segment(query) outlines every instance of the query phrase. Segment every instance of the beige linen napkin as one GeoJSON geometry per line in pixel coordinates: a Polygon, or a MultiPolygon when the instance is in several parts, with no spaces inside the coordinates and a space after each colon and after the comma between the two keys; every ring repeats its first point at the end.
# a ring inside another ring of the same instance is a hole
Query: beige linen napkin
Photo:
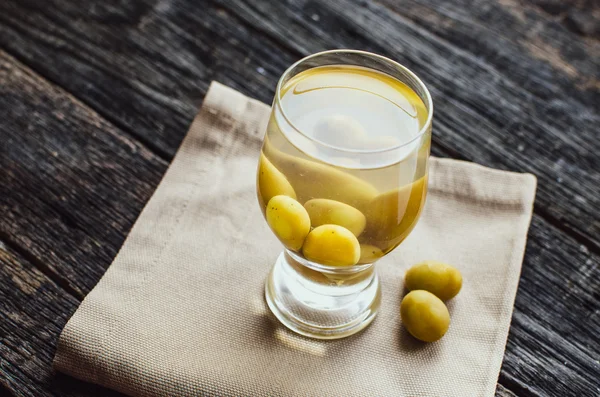
{"type": "Polygon", "coordinates": [[[292,334],[271,318],[263,300],[265,277],[282,248],[263,220],[254,191],[257,158],[270,108],[218,83],[213,83],[200,111],[166,175],[136,223],[112,265],[67,324],[61,335],[54,366],[67,374],[135,396],[493,396],[503,356],[532,211],[536,182],[532,175],[503,172],[460,161],[431,159],[430,192],[424,213],[416,229],[402,245],[376,265],[382,279],[383,299],[378,317],[366,330],[352,337],[334,341],[315,341],[292,334]],[[399,314],[403,274],[409,265],[428,258],[453,263],[464,273],[464,290],[450,302],[451,328],[441,341],[427,345],[416,341],[402,329],[399,314]]]}

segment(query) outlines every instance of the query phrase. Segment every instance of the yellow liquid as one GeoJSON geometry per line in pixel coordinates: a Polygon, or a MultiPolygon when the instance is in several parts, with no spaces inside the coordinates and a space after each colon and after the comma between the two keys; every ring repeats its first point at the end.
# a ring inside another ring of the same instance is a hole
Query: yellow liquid
{"type": "MultiPolygon", "coordinates": [[[[415,225],[424,203],[427,189],[427,159],[429,154],[430,130],[420,134],[428,115],[427,110],[421,99],[411,88],[387,75],[365,68],[342,66],[328,66],[307,70],[293,77],[282,87],[280,99],[285,116],[279,107],[274,108],[267,130],[262,153],[274,168],[285,177],[291,186],[298,202],[303,205],[310,199],[331,199],[350,205],[364,214],[367,226],[357,237],[363,250],[382,250],[378,255],[388,253],[404,240],[415,225]],[[365,160],[364,151],[380,151],[365,160]]],[[[275,183],[259,176],[257,182],[259,200],[264,212],[269,197],[277,187],[266,185],[275,183]]],[[[376,259],[366,253],[359,263],[370,263],[376,259]]],[[[301,249],[296,253],[302,255],[301,249]]]]}

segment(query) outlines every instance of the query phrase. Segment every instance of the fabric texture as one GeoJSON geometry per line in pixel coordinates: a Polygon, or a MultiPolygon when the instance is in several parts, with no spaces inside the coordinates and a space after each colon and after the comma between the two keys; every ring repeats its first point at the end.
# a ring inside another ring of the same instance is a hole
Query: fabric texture
{"type": "Polygon", "coordinates": [[[214,82],[182,145],[154,195],[144,209],[110,268],[82,303],[61,334],[54,365],[61,372],[136,396],[493,396],[505,348],[535,194],[536,180],[532,175],[500,171],[465,162],[432,158],[430,166],[430,192],[420,221],[408,239],[376,265],[381,278],[383,295],[379,316],[367,329],[349,338],[332,341],[319,341],[300,337],[284,328],[271,316],[264,301],[264,280],[282,248],[264,221],[256,199],[255,177],[258,155],[270,107],[214,82]],[[402,328],[398,307],[403,294],[403,274],[410,265],[429,258],[457,265],[465,279],[461,293],[447,304],[451,314],[451,327],[443,339],[430,345],[416,341],[402,328]]]}

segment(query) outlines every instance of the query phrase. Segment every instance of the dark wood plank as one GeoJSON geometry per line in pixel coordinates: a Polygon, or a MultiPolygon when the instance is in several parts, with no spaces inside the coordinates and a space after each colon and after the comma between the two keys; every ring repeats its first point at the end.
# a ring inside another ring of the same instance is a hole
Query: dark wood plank
{"type": "Polygon", "coordinates": [[[2,388],[16,396],[40,397],[45,396],[67,396],[71,397],[96,396],[116,397],[121,395],[94,385],[86,384],[64,376],[55,376],[51,366],[58,335],[68,319],[78,306],[79,301],[67,293],[19,254],[0,242],[0,395],[7,395],[2,393],[2,388]]]}
{"type": "Polygon", "coordinates": [[[117,6],[101,1],[85,2],[57,0],[45,1],[11,1],[0,1],[0,45],[44,77],[66,88],[108,120],[127,131],[168,159],[174,154],[211,81],[217,80],[267,102],[272,101],[275,80],[296,57],[277,44],[265,39],[222,8],[204,1],[174,1],[143,0],[121,1],[117,6]]]}
{"type": "Polygon", "coordinates": [[[518,395],[529,396],[585,396],[594,397],[600,395],[600,361],[600,335],[597,331],[600,327],[600,256],[591,252],[573,238],[569,237],[539,216],[534,216],[529,233],[529,239],[521,276],[508,342],[500,378],[500,382],[518,395]]]}
{"type": "MultiPolygon", "coordinates": [[[[409,0],[401,5],[390,0],[376,0],[398,15],[408,18],[437,36],[467,51],[493,67],[507,79],[542,100],[556,101],[563,100],[583,104],[591,110],[596,110],[600,94],[599,86],[600,80],[600,42],[584,39],[568,31],[560,21],[540,11],[527,2],[516,0],[480,1],[479,7],[470,8],[472,2],[460,0],[442,3],[425,0],[409,0]]],[[[586,10],[600,25],[600,15],[593,16],[600,10],[600,2],[593,7],[589,2],[590,10],[586,10]]],[[[581,3],[574,1],[563,1],[566,10],[576,9],[581,3]]],[[[564,117],[574,117],[568,114],[557,120],[562,128],[569,126],[564,117]]],[[[539,111],[547,109],[539,101],[529,105],[539,111]]]]}
{"type": "Polygon", "coordinates": [[[67,88],[107,118],[168,158],[173,154],[211,78],[218,79],[264,101],[269,101],[278,75],[298,56],[329,48],[348,47],[367,49],[391,56],[417,71],[431,87],[436,105],[435,144],[456,156],[499,168],[533,172],[540,178],[537,210],[600,252],[600,224],[593,209],[600,205],[600,162],[596,154],[600,151],[600,140],[595,138],[600,122],[596,104],[600,101],[600,44],[579,37],[538,9],[522,11],[514,0],[469,2],[461,0],[440,3],[428,0],[392,3],[388,7],[372,1],[341,0],[325,2],[303,0],[295,2],[223,0],[210,2],[138,0],[123,1],[121,7],[112,7],[100,2],[79,2],[60,0],[45,2],[11,0],[0,3],[0,44],[46,77],[67,88]]]}
{"type": "Polygon", "coordinates": [[[113,258],[127,233],[166,169],[167,163],[136,141],[131,139],[62,90],[46,82],[0,51],[0,135],[3,141],[0,157],[0,204],[2,221],[0,238],[22,248],[30,261],[54,275],[56,282],[80,299],[93,287],[113,258]]]}
{"type": "Polygon", "coordinates": [[[11,240],[0,241],[0,385],[18,396],[118,396],[114,392],[53,373],[51,365],[58,337],[65,323],[77,307],[81,298],[98,280],[116,253],[126,234],[166,167],[166,163],[136,142],[132,141],[104,120],[63,91],[49,84],[0,50],[0,135],[3,141],[0,156],[2,172],[0,176],[0,235],[11,240]]]}

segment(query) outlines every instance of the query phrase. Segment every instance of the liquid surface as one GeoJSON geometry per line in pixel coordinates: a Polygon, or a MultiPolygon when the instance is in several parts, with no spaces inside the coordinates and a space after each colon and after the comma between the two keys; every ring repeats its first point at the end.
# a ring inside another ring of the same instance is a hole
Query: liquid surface
{"type": "MultiPolygon", "coordinates": [[[[357,239],[360,246],[359,264],[372,262],[393,249],[405,239],[416,223],[424,203],[427,189],[427,164],[430,142],[430,129],[420,133],[429,116],[423,102],[409,87],[389,76],[368,69],[332,66],[312,69],[301,73],[291,79],[282,88],[281,108],[275,106],[267,129],[259,166],[257,182],[259,200],[264,212],[270,199],[278,195],[290,197],[306,208],[311,218],[310,231],[323,224],[334,224],[347,228],[349,233],[339,233],[340,238],[357,239]]],[[[313,234],[310,238],[312,254],[318,246],[313,234]]],[[[288,243],[288,248],[303,257],[303,248],[290,248],[288,243]]],[[[336,258],[327,255],[328,264],[336,263],[336,258]]],[[[327,241],[327,246],[336,246],[338,242],[327,241]]],[[[348,246],[356,247],[356,242],[348,246]]]]}
{"type": "MultiPolygon", "coordinates": [[[[301,148],[311,155],[316,155],[323,161],[336,164],[339,152],[327,148],[356,151],[384,151],[402,145],[410,144],[419,134],[427,119],[427,112],[423,103],[413,90],[403,83],[385,74],[364,68],[341,66],[328,66],[311,69],[299,74],[288,81],[281,90],[281,113],[285,115],[285,122],[279,121],[280,127],[286,136],[294,135],[297,131],[321,144],[315,152],[308,144],[301,148]]],[[[385,166],[398,160],[414,149],[414,145],[410,145],[404,150],[398,150],[394,153],[385,153],[374,166],[385,166]]]]}

